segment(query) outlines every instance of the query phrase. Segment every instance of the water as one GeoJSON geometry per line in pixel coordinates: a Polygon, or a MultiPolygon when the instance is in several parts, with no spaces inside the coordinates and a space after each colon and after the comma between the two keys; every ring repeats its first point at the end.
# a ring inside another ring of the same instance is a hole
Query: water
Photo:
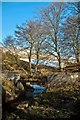
{"type": "Polygon", "coordinates": [[[29,85],[34,88],[34,91],[32,93],[33,96],[36,96],[44,92],[45,92],[46,88],[42,86],[36,85],[29,85]]]}

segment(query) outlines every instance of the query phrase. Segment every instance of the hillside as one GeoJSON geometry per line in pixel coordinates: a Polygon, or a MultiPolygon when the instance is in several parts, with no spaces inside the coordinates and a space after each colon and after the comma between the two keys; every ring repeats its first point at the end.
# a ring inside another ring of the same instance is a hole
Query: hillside
{"type": "MultiPolygon", "coordinates": [[[[6,72],[10,71],[15,72],[19,72],[19,74],[25,78],[26,80],[29,75],[29,63],[19,59],[18,56],[13,54],[9,52],[5,52],[7,53],[2,53],[2,68],[3,74],[6,70],[6,72]]],[[[36,77],[34,76],[38,77],[37,76],[39,77],[40,74],[40,76],[43,75],[41,76],[46,76],[50,73],[48,72],[57,71],[57,68],[53,67],[49,67],[44,65],[38,65],[38,71],[39,72],[35,73],[35,64],[32,64],[32,76],[36,77]],[[37,75],[38,73],[39,75],[37,75]]]]}
{"type": "Polygon", "coordinates": [[[24,89],[22,91],[20,95],[20,96],[16,93],[14,93],[14,90],[19,90],[14,86],[13,88],[13,83],[7,80],[4,80],[4,82],[3,86],[6,91],[6,99],[7,103],[5,104],[7,112],[7,114],[3,114],[6,116],[7,120],[11,119],[18,118],[21,120],[27,119],[29,120],[33,118],[34,115],[35,120],[39,119],[39,120],[43,119],[42,120],[50,119],[54,120],[67,119],[71,119],[75,120],[75,118],[79,119],[80,115],[80,80],[79,73],[71,74],[73,73],[68,73],[67,75],[61,72],[62,73],[58,72],[57,73],[53,73],[48,76],[47,91],[44,93],[36,97],[32,98],[29,99],[25,98],[24,89]],[[9,110],[8,111],[7,104],[9,108],[9,110]]]}
{"type": "MultiPolygon", "coordinates": [[[[28,62],[22,61],[17,58],[18,57],[7,52],[6,55],[4,52],[3,57],[3,64],[2,68],[3,72],[2,83],[3,90],[2,94],[3,100],[3,120],[11,120],[15,119],[24,120],[30,120],[34,118],[36,120],[50,120],[50,119],[54,120],[67,119],[71,119],[75,120],[75,118],[79,119],[80,117],[80,74],[78,67],[79,69],[80,64],[74,64],[70,66],[64,68],[64,71],[60,72],[57,68],[49,67],[42,65],[38,66],[39,71],[36,73],[33,71],[31,76],[29,73],[29,67],[28,62]],[[15,86],[14,82],[9,79],[6,75],[5,73],[12,74],[16,73],[16,74],[20,75],[20,78],[17,79],[25,80],[31,82],[31,84],[38,84],[46,87],[46,91],[36,97],[26,98],[25,93],[26,92],[23,86],[20,83],[20,91],[19,88],[15,86]],[[39,82],[35,82],[36,79],[39,82]]],[[[33,63],[32,66],[32,67],[34,71],[35,66],[33,63]]]]}

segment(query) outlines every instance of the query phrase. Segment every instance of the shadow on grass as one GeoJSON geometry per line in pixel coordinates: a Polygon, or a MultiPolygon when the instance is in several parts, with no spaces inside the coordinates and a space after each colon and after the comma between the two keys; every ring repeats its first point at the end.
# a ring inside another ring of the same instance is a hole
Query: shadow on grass
{"type": "MultiPolygon", "coordinates": [[[[79,120],[80,116],[80,101],[77,97],[76,101],[75,99],[78,95],[77,96],[75,92],[73,95],[73,93],[57,92],[49,92],[45,93],[37,97],[29,99],[28,100],[29,104],[29,108],[23,109],[24,110],[20,109],[16,109],[18,108],[16,106],[18,105],[17,102],[15,107],[12,107],[15,105],[13,101],[11,102],[12,106],[9,106],[9,104],[6,104],[5,108],[5,112],[3,114],[3,119],[1,120],[71,120],[69,119],[75,120],[79,120]],[[38,107],[37,111],[34,109],[32,109],[36,106],[35,102],[36,104],[37,102],[37,107],[38,107]],[[45,108],[44,109],[44,114],[42,114],[41,107],[45,108]],[[54,111],[52,114],[49,109],[54,109],[54,111]],[[48,114],[46,114],[46,113],[46,108],[48,111],[48,114]],[[30,106],[33,106],[33,108],[32,107],[30,106]],[[37,113],[38,110],[38,115],[37,113]],[[44,115],[45,113],[45,117],[44,115]]],[[[21,99],[23,100],[19,102],[22,102],[27,99],[21,99]]],[[[16,100],[15,101],[16,103],[16,100]]]]}

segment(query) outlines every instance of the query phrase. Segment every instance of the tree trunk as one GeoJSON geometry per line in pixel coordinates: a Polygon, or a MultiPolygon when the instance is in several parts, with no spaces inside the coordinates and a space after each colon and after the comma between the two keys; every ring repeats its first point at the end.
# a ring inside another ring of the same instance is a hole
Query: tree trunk
{"type": "Polygon", "coordinates": [[[61,59],[59,51],[57,54],[58,54],[58,60],[59,66],[59,70],[61,70],[61,59]]]}
{"type": "Polygon", "coordinates": [[[78,64],[79,61],[79,53],[77,51],[76,56],[76,60],[78,64]]]}
{"type": "Polygon", "coordinates": [[[31,67],[32,69],[31,60],[32,50],[32,46],[30,49],[29,58],[29,68],[30,76],[32,74],[31,67]]]}
{"type": "Polygon", "coordinates": [[[36,73],[38,71],[38,67],[39,59],[39,51],[37,51],[37,57],[36,68],[35,66],[36,73]]]}
{"type": "Polygon", "coordinates": [[[57,58],[59,66],[59,70],[61,70],[61,59],[59,50],[58,45],[57,38],[57,34],[58,30],[55,30],[55,35],[54,33],[55,40],[55,44],[56,48],[57,58]]]}
{"type": "Polygon", "coordinates": [[[79,45],[77,41],[76,45],[77,49],[76,54],[76,58],[77,62],[80,62],[79,57],[80,53],[79,55],[79,45]]]}
{"type": "Polygon", "coordinates": [[[32,72],[31,71],[32,66],[31,65],[31,56],[29,56],[29,68],[30,76],[32,72]]]}
{"type": "Polygon", "coordinates": [[[80,56],[79,52],[79,48],[78,37],[74,37],[77,39],[75,39],[76,43],[75,41],[76,45],[76,58],[77,64],[80,60],[79,59],[79,54],[80,56]]]}

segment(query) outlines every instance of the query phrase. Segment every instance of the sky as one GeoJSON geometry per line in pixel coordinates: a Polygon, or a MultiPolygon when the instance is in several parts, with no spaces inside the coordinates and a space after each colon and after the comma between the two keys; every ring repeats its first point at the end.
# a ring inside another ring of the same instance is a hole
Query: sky
{"type": "Polygon", "coordinates": [[[33,19],[35,16],[35,12],[37,11],[38,7],[40,8],[45,7],[49,4],[51,3],[48,2],[2,2],[2,39],[3,39],[8,35],[14,35],[14,31],[16,30],[16,25],[20,25],[26,21],[27,20],[33,19]]]}
{"type": "Polygon", "coordinates": [[[2,37],[2,5],[0,1],[0,41],[2,37]]]}

